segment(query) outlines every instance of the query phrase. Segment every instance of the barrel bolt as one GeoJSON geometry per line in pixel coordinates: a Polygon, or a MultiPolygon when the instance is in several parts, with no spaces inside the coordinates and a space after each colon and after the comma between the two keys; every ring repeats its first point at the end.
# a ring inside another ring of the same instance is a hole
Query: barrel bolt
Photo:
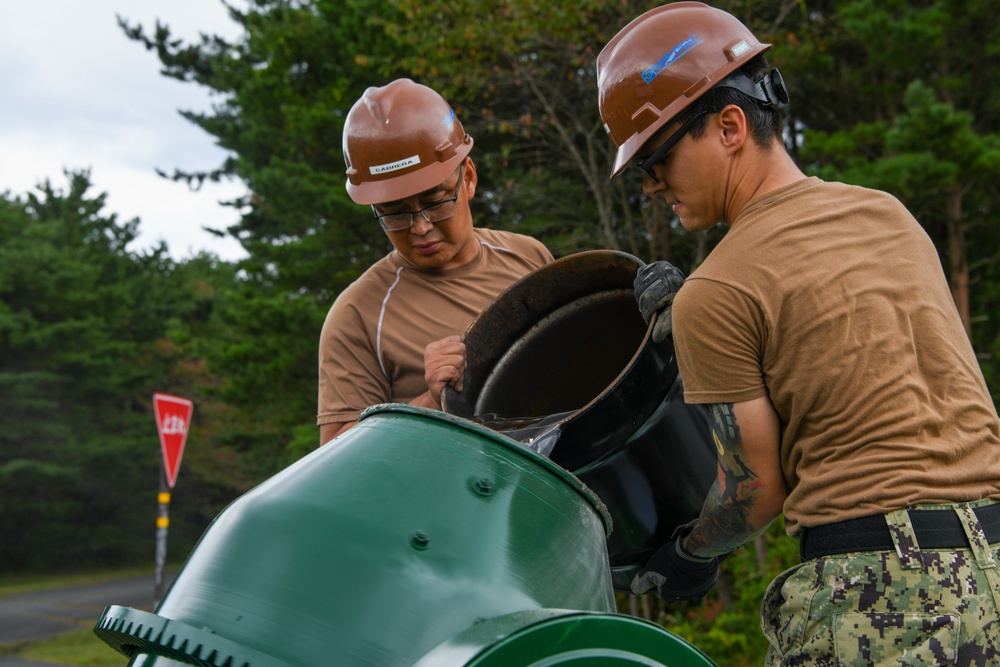
{"type": "Polygon", "coordinates": [[[430,545],[430,537],[425,533],[421,531],[416,531],[411,538],[411,545],[416,549],[420,550],[427,549],[430,545]]]}

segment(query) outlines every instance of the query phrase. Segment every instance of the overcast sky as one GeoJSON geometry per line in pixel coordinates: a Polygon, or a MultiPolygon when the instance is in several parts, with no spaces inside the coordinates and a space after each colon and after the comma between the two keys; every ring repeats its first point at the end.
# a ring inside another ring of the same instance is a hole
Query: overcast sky
{"type": "Polygon", "coordinates": [[[234,37],[240,33],[219,0],[0,0],[0,190],[23,195],[48,178],[59,191],[68,188],[63,170],[91,169],[92,194],[108,193],[106,213],[118,213],[121,220],[140,219],[140,237],[131,249],[140,250],[164,239],[174,257],[181,260],[205,249],[231,261],[246,255],[233,239],[218,240],[201,227],[224,228],[239,219],[236,210],[218,204],[243,192],[239,183],[207,184],[199,193],[157,175],[156,171],[211,169],[220,165],[225,156],[212,137],[180,116],[178,109],[207,110],[212,102],[208,92],[195,84],[178,82],[160,75],[157,56],[127,38],[117,24],[116,13],[151,30],[158,18],[186,41],[196,40],[199,32],[234,37]]]}

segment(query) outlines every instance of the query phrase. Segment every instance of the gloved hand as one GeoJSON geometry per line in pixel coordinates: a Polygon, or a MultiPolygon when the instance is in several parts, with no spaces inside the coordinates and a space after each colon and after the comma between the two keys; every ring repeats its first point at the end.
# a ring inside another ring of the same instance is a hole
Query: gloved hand
{"type": "Polygon", "coordinates": [[[634,281],[635,294],[641,314],[647,323],[657,314],[657,319],[653,329],[653,341],[659,343],[666,339],[672,329],[671,305],[677,292],[683,284],[685,277],[681,271],[666,261],[658,261],[640,267],[634,281]]]}
{"type": "Polygon", "coordinates": [[[633,579],[630,585],[632,592],[636,594],[644,594],[655,587],[660,598],[669,603],[703,597],[714,584],[718,577],[720,562],[719,557],[701,558],[690,554],[683,547],[680,540],[691,531],[694,522],[680,526],[676,529],[670,542],[660,547],[633,579]]]}

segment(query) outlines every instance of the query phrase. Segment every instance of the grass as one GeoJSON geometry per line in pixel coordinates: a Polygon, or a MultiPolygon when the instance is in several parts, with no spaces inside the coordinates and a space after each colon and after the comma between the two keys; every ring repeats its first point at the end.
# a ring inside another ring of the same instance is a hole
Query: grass
{"type": "Polygon", "coordinates": [[[61,634],[54,638],[47,640],[0,645],[0,655],[16,656],[23,659],[60,665],[87,667],[120,667],[128,663],[128,659],[97,638],[92,629],[82,629],[61,634]]]}
{"type": "Polygon", "coordinates": [[[147,566],[128,569],[108,570],[98,570],[78,573],[60,574],[38,574],[0,575],[0,597],[15,594],[112,580],[115,579],[151,573],[151,568],[147,566]]]}

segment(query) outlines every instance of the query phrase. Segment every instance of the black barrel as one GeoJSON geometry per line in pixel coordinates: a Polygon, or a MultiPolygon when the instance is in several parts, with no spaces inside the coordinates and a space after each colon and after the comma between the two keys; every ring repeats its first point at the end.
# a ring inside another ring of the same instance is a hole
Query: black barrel
{"type": "Polygon", "coordinates": [[[634,299],[633,282],[641,261],[625,252],[602,250],[577,253],[558,260],[522,278],[494,300],[465,333],[468,361],[461,392],[446,388],[442,400],[444,411],[478,422],[512,437],[576,475],[606,503],[613,522],[608,548],[614,588],[626,591],[633,575],[657,546],[667,541],[676,527],[696,517],[716,473],[716,456],[704,407],[685,405],[671,340],[655,344],[634,299]]]}

